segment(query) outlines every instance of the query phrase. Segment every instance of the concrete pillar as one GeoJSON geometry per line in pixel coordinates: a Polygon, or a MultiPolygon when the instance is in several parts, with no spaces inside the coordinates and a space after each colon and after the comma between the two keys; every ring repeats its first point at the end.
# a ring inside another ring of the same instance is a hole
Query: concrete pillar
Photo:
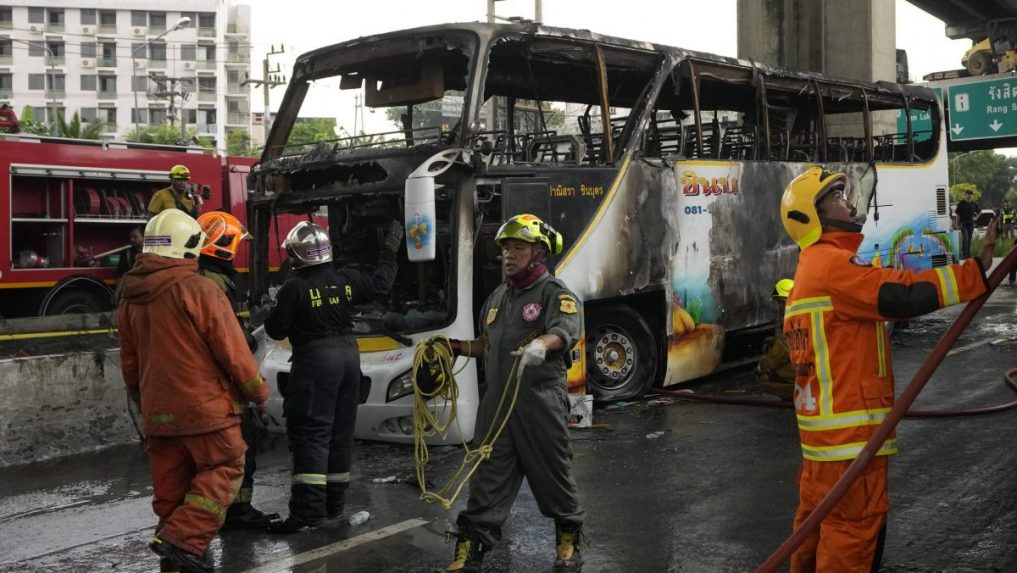
{"type": "Polygon", "coordinates": [[[895,6],[893,0],[738,0],[738,57],[800,70],[814,71],[837,77],[870,81],[881,80],[894,81],[896,74],[895,41],[895,6]]]}

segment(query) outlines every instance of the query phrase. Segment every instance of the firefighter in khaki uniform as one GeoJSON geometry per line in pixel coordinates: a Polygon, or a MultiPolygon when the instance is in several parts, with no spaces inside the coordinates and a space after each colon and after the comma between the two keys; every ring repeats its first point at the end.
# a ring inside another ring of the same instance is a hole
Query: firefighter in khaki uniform
{"type": "MultiPolygon", "coordinates": [[[[793,180],[784,191],[780,214],[787,233],[803,249],[785,313],[784,330],[796,374],[794,398],[804,460],[798,476],[800,503],[794,520],[796,528],[806,519],[841,476],[891,409],[894,399],[893,374],[885,320],[911,318],[978,297],[987,291],[984,270],[991,266],[996,229],[990,225],[980,257],[944,267],[915,272],[875,267],[855,256],[863,237],[854,209],[845,198],[846,175],[814,167],[793,180]]],[[[887,456],[897,452],[895,434],[885,441],[876,457],[814,534],[791,556],[791,573],[819,572],[826,573],[878,571],[889,503],[887,493],[887,456]]]]}
{"type": "Polygon", "coordinates": [[[170,169],[169,174],[171,185],[158,191],[151,198],[147,208],[150,218],[166,209],[177,208],[192,217],[197,218],[201,205],[201,199],[190,192],[187,188],[190,177],[190,170],[185,165],[175,165],[170,169]]]}
{"type": "Polygon", "coordinates": [[[561,252],[562,237],[534,215],[523,214],[510,218],[495,235],[502,252],[503,271],[508,279],[488,297],[481,312],[482,336],[474,341],[451,341],[453,353],[484,359],[486,388],[478,410],[475,436],[482,437],[497,420],[493,419],[514,363],[518,359],[519,394],[507,425],[494,444],[491,457],[481,464],[471,481],[468,507],[457,516],[459,532],[455,550],[455,561],[445,570],[466,573],[480,573],[484,554],[500,539],[502,526],[526,477],[542,514],[555,520],[557,555],[554,572],[580,572],[582,562],[579,549],[584,518],[571,468],[572,453],[567,428],[569,409],[566,372],[571,363],[570,350],[582,333],[582,309],[575,295],[547,270],[546,256],[561,252]]]}
{"type": "Polygon", "coordinates": [[[142,415],[153,486],[153,508],[160,522],[150,548],[163,557],[160,570],[204,573],[214,571],[206,552],[240,486],[246,447],[239,425],[244,403],[264,404],[269,392],[224,294],[212,282],[198,275],[197,260],[204,236],[197,222],[177,209],[167,209],[149,221],[145,231],[145,245],[132,270],[124,276],[118,313],[122,372],[127,389],[142,415]]]}

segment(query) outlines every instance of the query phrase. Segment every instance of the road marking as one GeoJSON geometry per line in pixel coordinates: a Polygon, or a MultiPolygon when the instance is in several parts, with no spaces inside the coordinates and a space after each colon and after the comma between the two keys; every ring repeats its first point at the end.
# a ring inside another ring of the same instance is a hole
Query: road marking
{"type": "Polygon", "coordinates": [[[323,558],[333,554],[388,537],[427,524],[428,520],[418,518],[404,521],[348,539],[266,564],[246,571],[243,573],[276,573],[284,569],[294,567],[298,565],[323,558]]]}
{"type": "Polygon", "coordinates": [[[949,357],[959,353],[992,343],[1000,338],[990,338],[963,346],[955,348],[948,352],[946,356],[949,357]]]}

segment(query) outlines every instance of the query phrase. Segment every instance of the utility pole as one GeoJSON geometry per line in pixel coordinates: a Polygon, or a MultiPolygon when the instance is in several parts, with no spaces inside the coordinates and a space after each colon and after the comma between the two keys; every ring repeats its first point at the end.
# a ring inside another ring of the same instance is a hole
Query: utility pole
{"type": "Polygon", "coordinates": [[[184,78],[174,77],[167,77],[150,74],[150,78],[160,87],[158,91],[152,92],[151,96],[161,99],[169,99],[168,117],[172,126],[176,117],[177,108],[175,104],[177,95],[181,98],[180,113],[180,120],[181,144],[185,143],[187,138],[186,133],[186,122],[184,117],[183,103],[187,98],[190,93],[182,88],[184,78]],[[178,84],[182,87],[178,90],[178,84]]]}
{"type": "Polygon", "coordinates": [[[280,76],[281,71],[277,63],[274,70],[270,70],[270,63],[269,58],[274,55],[283,54],[285,49],[282,44],[277,52],[272,44],[270,53],[269,51],[263,60],[263,74],[262,79],[254,79],[248,78],[243,81],[241,85],[254,84],[263,88],[265,142],[267,145],[267,140],[271,127],[270,98],[270,89],[273,87],[286,84],[286,80],[285,76],[280,76]]]}

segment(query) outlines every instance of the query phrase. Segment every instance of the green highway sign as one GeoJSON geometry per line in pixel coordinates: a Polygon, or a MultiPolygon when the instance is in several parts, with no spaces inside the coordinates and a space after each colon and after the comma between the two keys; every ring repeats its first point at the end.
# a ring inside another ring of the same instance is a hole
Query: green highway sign
{"type": "MultiPolygon", "coordinates": [[[[912,130],[914,134],[914,141],[919,142],[927,141],[932,138],[933,127],[932,123],[931,110],[925,109],[911,109],[911,120],[912,130]]],[[[907,127],[907,119],[904,109],[898,109],[896,114],[897,124],[897,133],[902,135],[898,135],[897,139],[897,143],[903,143],[906,141],[907,127]]],[[[943,96],[943,90],[939,87],[932,87],[938,97],[941,101],[943,96]]]]}
{"type": "Polygon", "coordinates": [[[1012,79],[1001,79],[950,85],[948,89],[947,102],[949,113],[949,123],[948,128],[950,141],[956,141],[1017,136],[1017,78],[1012,79]]]}

